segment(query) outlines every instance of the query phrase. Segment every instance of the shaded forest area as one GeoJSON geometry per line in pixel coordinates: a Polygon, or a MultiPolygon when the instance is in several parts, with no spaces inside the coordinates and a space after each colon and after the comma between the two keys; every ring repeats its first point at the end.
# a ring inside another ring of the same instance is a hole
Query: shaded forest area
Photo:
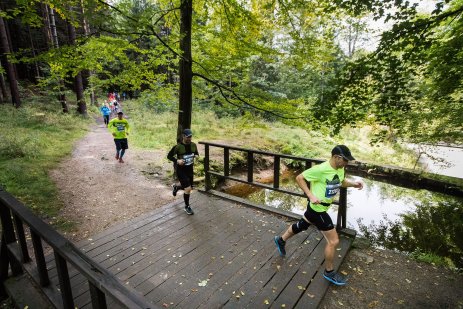
{"type": "Polygon", "coordinates": [[[416,3],[398,0],[364,0],[354,1],[334,0],[312,1],[267,0],[257,1],[180,0],[174,1],[121,0],[113,1],[91,0],[60,0],[36,1],[4,0],[0,6],[0,39],[1,43],[0,100],[21,107],[21,90],[28,89],[54,95],[63,112],[75,111],[87,115],[87,104],[98,104],[95,96],[103,97],[109,90],[137,94],[150,92],[159,94],[150,103],[158,109],[176,100],[178,108],[178,132],[191,125],[192,108],[202,107],[215,111],[217,115],[255,115],[271,121],[278,120],[308,129],[336,133],[344,126],[373,126],[377,135],[372,140],[405,140],[415,142],[462,143],[463,88],[463,53],[463,0],[424,1],[433,8],[424,12],[416,3]],[[380,33],[372,31],[371,20],[384,23],[384,31],[380,33]]]}

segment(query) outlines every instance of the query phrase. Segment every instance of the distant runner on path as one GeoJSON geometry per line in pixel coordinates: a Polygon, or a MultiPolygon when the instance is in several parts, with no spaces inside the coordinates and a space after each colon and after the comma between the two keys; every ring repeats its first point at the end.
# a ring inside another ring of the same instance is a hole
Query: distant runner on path
{"type": "Polygon", "coordinates": [[[106,103],[104,103],[100,110],[103,116],[106,127],[108,127],[109,119],[109,117],[111,113],[111,111],[109,107],[106,103]]]}
{"type": "Polygon", "coordinates": [[[114,118],[109,122],[108,127],[113,136],[116,147],[116,154],[115,158],[120,162],[118,163],[124,163],[123,158],[126,149],[128,149],[128,143],[127,136],[129,135],[129,131],[130,127],[128,122],[123,116],[123,112],[118,112],[117,117],[118,118],[114,118]]]}

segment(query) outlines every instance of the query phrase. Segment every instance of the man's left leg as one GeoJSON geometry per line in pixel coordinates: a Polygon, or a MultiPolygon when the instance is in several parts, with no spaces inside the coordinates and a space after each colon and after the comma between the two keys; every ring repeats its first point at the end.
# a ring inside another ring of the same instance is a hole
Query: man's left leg
{"type": "Polygon", "coordinates": [[[337,233],[334,228],[327,231],[321,231],[325,238],[327,242],[324,252],[325,256],[325,269],[323,277],[336,285],[346,285],[346,280],[343,276],[338,273],[334,271],[334,266],[333,264],[335,253],[336,248],[339,243],[339,238],[337,233]]]}

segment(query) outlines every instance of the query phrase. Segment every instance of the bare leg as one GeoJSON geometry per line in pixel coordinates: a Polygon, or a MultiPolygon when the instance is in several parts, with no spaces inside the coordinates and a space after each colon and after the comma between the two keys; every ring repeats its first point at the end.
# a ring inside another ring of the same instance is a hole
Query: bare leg
{"type": "Polygon", "coordinates": [[[334,268],[333,264],[336,247],[339,243],[339,238],[337,233],[335,229],[332,229],[328,231],[321,231],[325,238],[327,242],[324,252],[325,258],[325,269],[328,271],[332,271],[334,268]]]}

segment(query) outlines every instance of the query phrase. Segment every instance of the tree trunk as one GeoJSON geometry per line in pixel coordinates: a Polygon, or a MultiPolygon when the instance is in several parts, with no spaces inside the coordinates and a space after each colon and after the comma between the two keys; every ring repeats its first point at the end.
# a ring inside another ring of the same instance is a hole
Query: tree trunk
{"type": "Polygon", "coordinates": [[[2,17],[0,17],[0,36],[1,54],[2,60],[6,68],[8,78],[9,82],[12,100],[13,105],[17,108],[21,107],[21,103],[19,94],[19,90],[16,78],[15,70],[13,64],[9,62],[7,56],[10,52],[10,47],[7,35],[7,33],[4,21],[2,17]]]}
{"type": "MultiPolygon", "coordinates": [[[[54,14],[54,10],[50,7],[49,8],[49,21],[51,42],[51,46],[54,48],[59,48],[59,44],[54,14]]],[[[59,90],[58,99],[62,107],[63,111],[63,113],[68,113],[69,111],[68,105],[66,99],[64,83],[64,81],[60,79],[59,82],[59,90]]],[[[48,8],[48,6],[45,7],[48,8]]]]}
{"type": "MultiPolygon", "coordinates": [[[[83,18],[82,23],[83,21],[83,27],[85,36],[88,37],[90,36],[90,27],[86,17],[85,16],[84,0],[81,0],[81,5],[80,7],[83,18]]],[[[95,97],[95,94],[93,86],[91,83],[91,79],[94,74],[94,72],[90,70],[89,69],[87,76],[88,74],[88,79],[90,90],[90,104],[97,106],[98,106],[98,104],[95,97]]]]}
{"type": "MultiPolygon", "coordinates": [[[[75,90],[77,99],[77,111],[82,115],[87,115],[87,109],[84,97],[83,83],[82,76],[81,72],[78,72],[74,79],[75,90]]],[[[71,45],[75,45],[76,41],[76,32],[74,26],[70,23],[68,22],[69,41],[71,45]]]]}
{"type": "Polygon", "coordinates": [[[180,59],[179,68],[180,83],[179,88],[179,103],[178,126],[177,137],[181,137],[182,131],[186,128],[191,128],[192,102],[192,67],[191,44],[192,13],[192,0],[182,0],[180,8],[181,12],[180,34],[181,38],[180,43],[180,49],[183,57],[180,59]]]}
{"type": "MultiPolygon", "coordinates": [[[[35,59],[36,55],[35,47],[31,32],[30,26],[27,26],[27,28],[29,36],[30,43],[32,55],[35,59]]],[[[34,66],[35,72],[34,81],[36,82],[40,77],[40,71],[39,66],[37,61],[34,61],[34,66]]]]}
{"type": "Polygon", "coordinates": [[[0,73],[0,87],[1,91],[0,91],[2,99],[1,98],[1,102],[6,102],[8,99],[8,94],[7,92],[5,80],[3,74],[0,73]]]}
{"type": "Polygon", "coordinates": [[[48,6],[42,2],[41,7],[42,17],[44,25],[42,29],[43,34],[46,39],[46,41],[48,49],[54,48],[53,47],[53,40],[52,36],[51,29],[48,6]]]}

